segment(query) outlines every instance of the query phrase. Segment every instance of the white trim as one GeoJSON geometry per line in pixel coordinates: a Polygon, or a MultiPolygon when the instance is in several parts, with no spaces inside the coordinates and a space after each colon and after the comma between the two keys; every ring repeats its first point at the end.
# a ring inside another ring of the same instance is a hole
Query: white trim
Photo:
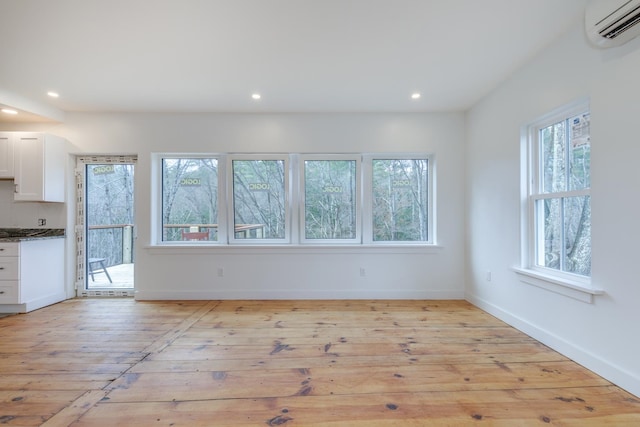
{"type": "Polygon", "coordinates": [[[588,303],[593,303],[593,296],[603,295],[604,291],[600,289],[595,289],[587,286],[586,282],[582,281],[578,279],[574,280],[559,277],[558,275],[547,274],[531,269],[525,269],[518,267],[514,267],[513,271],[517,273],[521,282],[554,292],[566,296],[588,303]]]}
{"type": "Polygon", "coordinates": [[[565,198],[586,196],[590,196],[590,190],[586,189],[587,190],[583,190],[565,191],[561,192],[532,194],[531,197],[534,202],[538,200],[557,199],[565,198]]]}
{"type": "Polygon", "coordinates": [[[427,241],[402,241],[401,244],[406,245],[419,244],[417,245],[433,244],[436,242],[435,233],[435,217],[436,209],[434,203],[435,198],[434,195],[435,187],[434,180],[435,156],[427,153],[404,153],[400,154],[394,153],[388,154],[384,153],[364,154],[363,157],[363,222],[363,243],[374,245],[391,245],[400,243],[396,241],[373,241],[373,160],[426,160],[427,164],[427,210],[426,214],[427,218],[427,241]]]}
{"type": "Polygon", "coordinates": [[[274,153],[260,154],[224,153],[179,153],[156,152],[151,154],[151,190],[150,247],[162,247],[167,246],[176,248],[193,247],[231,246],[235,245],[243,247],[267,247],[309,245],[307,246],[330,247],[344,246],[348,247],[373,245],[383,247],[434,247],[436,240],[436,170],[435,155],[426,153],[351,153],[345,154],[323,153],[274,153]],[[369,164],[374,159],[423,159],[428,161],[428,198],[427,217],[428,241],[373,241],[370,236],[372,232],[370,207],[371,203],[371,168],[369,164]],[[162,198],[162,162],[164,158],[176,159],[207,158],[218,159],[218,241],[196,242],[163,241],[162,198]],[[304,196],[303,169],[305,159],[318,160],[356,160],[356,239],[333,239],[321,240],[304,238],[304,196]],[[285,196],[286,200],[285,223],[285,239],[236,239],[233,228],[233,188],[232,161],[237,160],[273,160],[285,161],[285,196]]]}
{"type": "Polygon", "coordinates": [[[91,290],[86,290],[79,293],[78,296],[80,298],[103,297],[133,297],[136,293],[131,289],[119,289],[115,288],[113,289],[91,290]]]}
{"type": "Polygon", "coordinates": [[[334,245],[347,244],[357,244],[362,242],[362,216],[363,210],[362,197],[363,193],[362,164],[362,155],[344,154],[306,154],[299,156],[299,192],[298,196],[299,206],[299,241],[303,244],[316,245],[329,244],[334,245]],[[334,161],[355,162],[355,193],[354,197],[355,201],[355,237],[342,239],[313,239],[307,238],[305,234],[306,222],[306,198],[305,161],[334,161]]]}
{"type": "Polygon", "coordinates": [[[47,306],[60,302],[67,299],[66,291],[62,291],[22,303],[14,304],[4,304],[0,305],[0,313],[25,313],[47,306]]]}
{"type": "Polygon", "coordinates": [[[622,388],[640,397],[640,378],[622,367],[613,364],[594,353],[560,337],[551,331],[542,328],[525,319],[505,310],[474,295],[466,294],[464,299],[481,309],[503,321],[556,351],[578,363],[622,388]]]}
{"type": "Polygon", "coordinates": [[[541,191],[540,164],[540,148],[539,133],[541,129],[583,113],[590,111],[589,99],[582,99],[563,107],[558,108],[521,128],[521,160],[520,164],[521,176],[521,266],[518,270],[523,273],[523,282],[582,300],[589,303],[593,294],[581,293],[581,289],[590,289],[590,277],[584,277],[584,281],[571,279],[567,272],[545,269],[543,273],[537,270],[542,267],[536,263],[543,255],[544,248],[539,247],[537,243],[540,239],[537,234],[544,232],[536,225],[536,201],[557,198],[561,200],[571,197],[590,196],[590,189],[571,190],[552,193],[545,193],[541,191]]]}
{"type": "MultiPolygon", "coordinates": [[[[89,290],[88,287],[86,271],[87,244],[86,231],[86,198],[87,166],[90,165],[100,164],[133,165],[134,170],[133,179],[134,197],[133,201],[134,205],[133,207],[135,212],[136,185],[135,170],[138,162],[138,158],[136,154],[84,154],[76,156],[75,163],[75,215],[75,248],[76,266],[75,270],[74,291],[76,297],[84,296],[88,292],[99,292],[100,290],[96,288],[89,290]]],[[[137,228],[134,223],[133,234],[134,241],[136,238],[137,232],[137,228]]],[[[132,291],[133,288],[126,288],[132,291]]],[[[135,244],[133,250],[135,250],[135,244]]]]}
{"type": "Polygon", "coordinates": [[[226,164],[228,173],[225,177],[228,194],[228,199],[224,203],[228,206],[226,228],[228,244],[237,245],[254,245],[258,242],[258,244],[287,244],[291,242],[291,201],[290,190],[291,186],[290,177],[290,155],[282,154],[228,154],[226,164]],[[284,207],[284,238],[239,239],[235,237],[235,200],[234,187],[235,177],[233,167],[233,161],[283,161],[283,185],[284,207]]]}
{"type": "Polygon", "coordinates": [[[168,255],[211,254],[222,255],[226,254],[243,255],[258,255],[306,254],[425,254],[429,255],[442,253],[444,247],[436,245],[320,245],[253,245],[249,246],[227,245],[210,245],[190,244],[185,243],[181,245],[150,245],[143,248],[153,255],[168,255]]]}
{"type": "MultiPolygon", "coordinates": [[[[164,230],[163,213],[163,163],[164,159],[185,159],[189,160],[194,159],[216,160],[218,189],[217,187],[218,201],[218,213],[217,224],[224,224],[226,220],[226,210],[220,206],[226,206],[226,186],[223,185],[226,171],[226,161],[225,156],[218,153],[186,153],[182,152],[176,153],[158,152],[156,153],[151,153],[151,216],[150,220],[151,232],[151,241],[155,244],[160,245],[172,243],[163,241],[164,230]]],[[[219,226],[217,230],[218,241],[208,243],[227,244],[227,228],[219,226]]]]}
{"type": "Polygon", "coordinates": [[[224,291],[195,291],[191,292],[183,290],[179,291],[136,291],[135,300],[247,300],[251,299],[264,300],[319,300],[338,299],[342,300],[349,299],[400,300],[421,300],[425,299],[438,300],[447,300],[451,299],[460,300],[464,298],[464,291],[439,290],[421,291],[396,291],[392,290],[386,291],[365,290],[353,291],[311,291],[280,290],[224,291]]]}

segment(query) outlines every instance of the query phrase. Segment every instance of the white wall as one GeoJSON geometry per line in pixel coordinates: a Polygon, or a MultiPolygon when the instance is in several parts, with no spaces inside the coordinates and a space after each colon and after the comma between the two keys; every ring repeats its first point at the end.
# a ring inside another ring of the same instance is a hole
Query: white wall
{"type": "Polygon", "coordinates": [[[467,119],[467,261],[467,298],[471,301],[634,393],[640,396],[640,341],[636,330],[640,320],[640,283],[637,272],[640,236],[638,224],[640,178],[637,171],[640,158],[638,119],[640,115],[640,85],[640,39],[619,48],[604,51],[591,48],[585,40],[581,28],[575,28],[468,112],[467,119]],[[591,106],[592,176],[592,284],[606,292],[590,304],[522,283],[511,268],[520,264],[520,128],[551,110],[584,97],[589,97],[591,106]],[[492,271],[492,281],[486,281],[486,271],[492,271]]]}
{"type": "Polygon", "coordinates": [[[65,205],[60,203],[20,202],[14,202],[14,180],[0,180],[0,228],[66,228],[66,216],[65,205]],[[38,226],[38,218],[46,219],[46,226],[42,227],[38,226]]]}
{"type": "Polygon", "coordinates": [[[64,125],[37,128],[65,137],[84,153],[138,154],[139,162],[136,171],[136,219],[138,227],[135,275],[137,299],[270,298],[462,298],[464,294],[464,118],[463,114],[186,114],[95,114],[67,113],[64,125]],[[437,170],[437,249],[329,248],[288,247],[284,248],[151,248],[151,152],[298,152],[338,153],[355,152],[425,152],[434,154],[437,170]],[[224,276],[218,278],[218,268],[223,268],[224,276]],[[360,268],[365,268],[366,276],[360,276],[360,268]]]}

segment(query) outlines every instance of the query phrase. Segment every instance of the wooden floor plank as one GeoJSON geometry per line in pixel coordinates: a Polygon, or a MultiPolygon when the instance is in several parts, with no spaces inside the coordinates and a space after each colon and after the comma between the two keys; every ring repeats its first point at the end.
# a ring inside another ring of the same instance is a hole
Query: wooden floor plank
{"type": "Polygon", "coordinates": [[[220,302],[212,301],[201,307],[187,318],[183,320],[180,324],[173,328],[161,337],[155,339],[153,343],[145,347],[144,351],[151,353],[159,352],[170,345],[190,328],[206,314],[216,307],[220,302]]]}
{"type": "Polygon", "coordinates": [[[466,354],[439,354],[416,356],[404,354],[393,355],[343,356],[338,358],[320,357],[280,358],[281,359],[248,357],[241,359],[198,359],[179,357],[180,353],[163,353],[149,356],[143,361],[132,367],[129,371],[133,373],[156,372],[196,372],[221,371],[287,369],[296,369],[334,366],[339,367],[367,367],[374,369],[383,366],[397,366],[427,364],[481,364],[551,362],[568,360],[567,358],[553,351],[545,350],[540,352],[504,354],[499,355],[470,353],[466,354]]]}
{"type": "MultiPolygon", "coordinates": [[[[43,427],[65,427],[72,424],[86,413],[88,409],[92,408],[96,403],[105,398],[106,393],[102,390],[89,390],[69,405],[49,419],[43,424],[43,427]]],[[[134,425],[127,421],[123,421],[120,425],[134,425]]]]}
{"type": "Polygon", "coordinates": [[[67,391],[57,390],[53,392],[49,391],[19,390],[0,390],[0,425],[8,425],[39,426],[47,419],[59,412],[74,402],[85,391],[67,391]]]}
{"type": "Polygon", "coordinates": [[[328,425],[371,426],[405,425],[414,426],[456,426],[479,425],[516,426],[542,425],[611,426],[635,426],[638,420],[639,402],[629,401],[627,395],[614,387],[565,388],[559,393],[556,389],[521,390],[409,393],[392,393],[340,396],[299,396],[250,400],[232,399],[165,402],[118,402],[103,401],[79,420],[73,426],[144,425],[200,426],[285,425],[324,426],[328,425]]]}
{"type": "Polygon", "coordinates": [[[300,395],[343,395],[440,391],[451,391],[552,388],[607,386],[608,382],[571,362],[512,364],[385,366],[372,370],[368,367],[358,368],[352,367],[306,368],[282,370],[262,370],[257,378],[255,371],[233,371],[153,373],[126,373],[107,388],[113,390],[108,396],[112,402],[147,400],[156,401],[175,401],[282,397],[300,395]]]}
{"type": "Polygon", "coordinates": [[[72,364],[134,364],[138,362],[147,355],[147,353],[135,352],[125,352],[115,351],[102,352],[72,352],[68,351],[46,352],[36,352],[0,353],[0,365],[5,364],[20,363],[29,368],[34,369],[41,369],[44,365],[39,365],[40,363],[47,364],[53,361],[61,361],[65,363],[72,364]]]}
{"type": "Polygon", "coordinates": [[[573,426],[640,426],[640,400],[465,301],[181,301],[137,302],[128,298],[70,300],[23,315],[0,317],[0,425],[89,426],[137,425],[211,426],[278,425],[333,426],[464,426],[469,425],[522,426],[551,424],[573,426]]]}
{"type": "Polygon", "coordinates": [[[298,359],[308,357],[325,357],[328,361],[338,357],[347,357],[381,355],[400,355],[404,354],[417,357],[433,355],[490,354],[495,355],[525,353],[537,353],[547,351],[547,348],[536,342],[516,344],[509,343],[500,345],[484,344],[463,344],[433,345],[387,344],[383,343],[377,344],[362,345],[345,343],[336,344],[321,342],[315,345],[291,345],[275,342],[270,346],[201,345],[196,347],[174,345],[155,356],[155,360],[183,360],[252,359],[257,357],[283,359],[298,359]]]}
{"type": "Polygon", "coordinates": [[[474,328],[471,332],[465,328],[399,328],[395,327],[370,329],[364,328],[311,328],[290,328],[283,330],[278,328],[260,329],[245,328],[239,329],[200,329],[192,328],[184,333],[175,341],[176,345],[198,346],[203,345],[270,345],[275,341],[291,344],[309,344],[321,342],[330,343],[370,344],[391,343],[489,343],[496,344],[530,342],[535,340],[509,327],[483,328],[474,328]]]}

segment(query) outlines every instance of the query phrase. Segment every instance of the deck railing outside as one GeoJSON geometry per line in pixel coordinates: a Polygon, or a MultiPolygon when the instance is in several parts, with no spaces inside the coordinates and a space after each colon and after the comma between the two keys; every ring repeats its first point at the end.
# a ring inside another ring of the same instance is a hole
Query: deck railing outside
{"type": "Polygon", "coordinates": [[[134,263],[133,246],[133,224],[109,224],[107,225],[91,225],[87,227],[88,229],[86,242],[88,258],[104,258],[106,266],[110,266],[122,264],[134,263]]]}
{"type": "MultiPolygon", "coordinates": [[[[133,224],[104,224],[88,226],[87,240],[87,248],[88,258],[104,258],[106,266],[134,263],[133,246],[133,224]]],[[[208,240],[217,240],[217,224],[195,224],[165,224],[164,228],[168,231],[165,240],[174,241],[182,240],[182,231],[189,232],[208,232],[208,240]]],[[[255,238],[259,239],[264,237],[264,224],[237,224],[234,229],[236,238],[255,238]]]]}
{"type": "MultiPolygon", "coordinates": [[[[209,236],[208,240],[217,240],[217,234],[218,224],[163,224],[166,231],[165,236],[165,240],[170,241],[177,241],[182,240],[182,231],[187,232],[208,232],[209,236]]],[[[259,239],[264,237],[264,224],[236,224],[234,228],[235,234],[235,238],[257,238],[259,239]]]]}

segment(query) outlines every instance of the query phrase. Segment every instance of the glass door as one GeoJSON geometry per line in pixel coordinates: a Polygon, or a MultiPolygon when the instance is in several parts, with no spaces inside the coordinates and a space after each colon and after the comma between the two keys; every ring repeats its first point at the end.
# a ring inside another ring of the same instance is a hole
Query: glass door
{"type": "Polygon", "coordinates": [[[134,194],[135,158],[120,156],[109,157],[92,157],[79,159],[78,174],[82,175],[78,191],[84,196],[79,198],[78,232],[83,234],[78,244],[82,254],[79,258],[78,279],[78,295],[105,296],[117,295],[126,296],[133,293],[134,285],[134,194]]]}

